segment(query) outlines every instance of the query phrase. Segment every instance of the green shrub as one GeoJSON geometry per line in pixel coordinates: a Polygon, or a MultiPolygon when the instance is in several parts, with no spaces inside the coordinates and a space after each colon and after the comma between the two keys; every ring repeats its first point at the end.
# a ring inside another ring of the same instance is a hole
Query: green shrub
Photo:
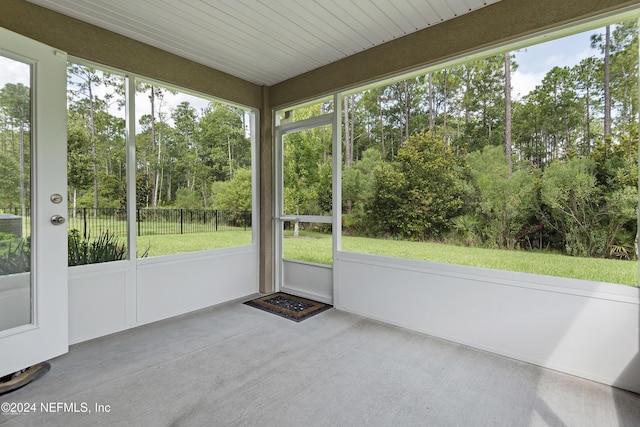
{"type": "Polygon", "coordinates": [[[396,161],[390,164],[381,164],[375,167],[372,197],[366,207],[367,213],[377,234],[391,237],[406,238],[412,240],[424,240],[441,237],[451,225],[451,219],[459,214],[463,205],[460,165],[453,152],[444,142],[442,138],[430,133],[412,135],[400,148],[396,157],[396,161]]]}
{"type": "Polygon", "coordinates": [[[92,239],[88,236],[85,238],[81,237],[78,230],[73,229],[69,231],[68,242],[68,265],[73,266],[114,261],[126,259],[127,255],[127,248],[125,244],[120,244],[118,238],[113,234],[108,231],[104,232],[96,239],[92,239]]]}
{"type": "Polygon", "coordinates": [[[16,235],[15,235],[12,233],[0,232],[0,241],[3,241],[16,239],[16,235]]]}
{"type": "Polygon", "coordinates": [[[16,274],[30,271],[31,252],[30,251],[30,238],[25,239],[21,238],[16,238],[12,235],[13,239],[6,239],[0,240],[0,275],[16,274]]]}
{"type": "MultiPolygon", "coordinates": [[[[79,230],[71,229],[68,236],[68,266],[73,266],[123,260],[127,258],[127,244],[121,244],[116,236],[108,231],[101,234],[95,239],[81,237],[79,230]]],[[[16,274],[30,271],[31,255],[30,238],[24,239],[10,235],[10,239],[5,238],[5,233],[0,234],[0,275],[16,274]]],[[[148,246],[140,258],[146,258],[151,250],[148,246]]]]}

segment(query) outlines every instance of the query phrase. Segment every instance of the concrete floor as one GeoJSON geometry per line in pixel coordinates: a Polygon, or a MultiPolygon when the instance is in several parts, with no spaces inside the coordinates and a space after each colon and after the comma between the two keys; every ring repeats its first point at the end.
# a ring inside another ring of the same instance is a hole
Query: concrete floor
{"type": "Polygon", "coordinates": [[[34,413],[0,414],[0,426],[233,426],[238,425],[285,426],[640,426],[640,395],[441,340],[332,309],[299,323],[237,303],[233,302],[73,346],[69,353],[52,361],[49,374],[22,389],[0,397],[0,402],[29,403],[34,413]]]}

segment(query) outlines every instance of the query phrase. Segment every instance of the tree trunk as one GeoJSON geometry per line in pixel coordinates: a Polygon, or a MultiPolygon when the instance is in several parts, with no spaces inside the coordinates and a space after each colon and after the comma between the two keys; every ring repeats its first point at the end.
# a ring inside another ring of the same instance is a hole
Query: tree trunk
{"type": "Polygon", "coordinates": [[[385,154],[384,133],[383,113],[382,104],[382,97],[381,95],[378,97],[380,109],[380,117],[381,137],[381,154],[382,160],[383,162],[385,158],[385,154]]]}
{"type": "MultiPolygon", "coordinates": [[[[2,152],[5,153],[6,153],[6,132],[2,132],[2,152]]],[[[8,119],[5,117],[3,125],[3,129],[7,129],[8,128],[7,123],[8,123],[8,119]]]]}
{"type": "Polygon", "coordinates": [[[446,146],[448,146],[447,131],[447,105],[448,101],[447,96],[447,74],[446,70],[443,70],[443,93],[444,97],[443,102],[443,140],[446,146]]]}
{"type": "Polygon", "coordinates": [[[230,139],[229,135],[227,135],[228,148],[228,152],[229,172],[229,179],[232,180],[233,178],[232,160],[232,156],[230,139]]]}
{"type": "Polygon", "coordinates": [[[350,125],[350,142],[351,140],[350,147],[350,160],[352,164],[354,157],[355,134],[354,127],[355,129],[355,103],[353,97],[351,97],[350,100],[350,112],[351,116],[350,125]]]}
{"type": "MultiPolygon", "coordinates": [[[[152,150],[155,150],[156,145],[155,128],[155,91],[153,86],[151,86],[151,93],[149,97],[151,106],[151,136],[152,150]]],[[[157,200],[158,168],[158,164],[152,171],[153,174],[152,179],[152,183],[153,187],[152,192],[153,197],[152,200],[152,207],[155,209],[157,205],[157,200]]]]}
{"type": "Polygon", "coordinates": [[[434,119],[435,121],[434,112],[434,108],[433,85],[433,74],[429,72],[428,78],[428,82],[429,86],[428,90],[429,106],[429,130],[433,132],[434,126],[434,119]]]}
{"type": "Polygon", "coordinates": [[[410,124],[410,94],[409,85],[407,81],[404,82],[405,98],[405,140],[409,140],[410,124]]]}
{"type": "Polygon", "coordinates": [[[203,206],[206,208],[208,206],[207,193],[206,195],[207,184],[206,180],[203,180],[203,184],[201,192],[201,194],[203,198],[203,206]]]}
{"type": "Polygon", "coordinates": [[[194,151],[195,155],[194,156],[194,160],[193,177],[191,186],[189,187],[193,190],[195,190],[197,179],[197,165],[199,157],[198,156],[198,148],[197,144],[194,144],[194,151]]]}
{"type": "Polygon", "coordinates": [[[470,68],[467,63],[465,66],[465,81],[466,85],[465,92],[464,109],[465,107],[465,129],[471,121],[470,101],[469,101],[471,86],[471,72],[470,68]]]}
{"type": "Polygon", "coordinates": [[[153,200],[153,207],[155,208],[159,202],[160,196],[160,190],[161,184],[160,180],[161,174],[161,138],[159,137],[157,145],[158,149],[156,168],[154,170],[154,177],[153,200]]]}
{"type": "Polygon", "coordinates": [[[345,167],[351,167],[352,161],[353,161],[352,154],[352,144],[353,142],[350,130],[349,109],[349,97],[345,96],[343,100],[344,104],[343,108],[344,120],[344,132],[345,154],[345,167]]]}
{"type": "Polygon", "coordinates": [[[586,155],[590,153],[592,148],[590,130],[591,125],[590,108],[590,89],[588,84],[586,90],[586,96],[585,94],[586,104],[585,106],[586,110],[586,131],[585,140],[587,148],[586,152],[582,154],[586,155]]]}
{"type": "Polygon", "coordinates": [[[610,51],[611,47],[610,34],[610,26],[607,24],[605,31],[604,61],[604,135],[605,139],[609,137],[611,133],[611,105],[610,82],[610,51]]]}
{"type": "Polygon", "coordinates": [[[92,90],[91,76],[89,75],[87,79],[88,87],[89,105],[91,140],[91,152],[93,167],[94,204],[94,217],[98,216],[99,201],[98,192],[98,181],[97,174],[98,170],[97,161],[97,146],[95,134],[95,125],[94,102],[92,90]]]}
{"type": "Polygon", "coordinates": [[[159,177],[160,175],[158,186],[157,185],[158,191],[158,201],[162,200],[161,199],[161,192],[163,184],[164,173],[164,169],[162,167],[160,170],[159,177]]]}
{"type": "MultiPolygon", "coordinates": [[[[350,106],[349,97],[345,96],[343,101],[344,103],[343,107],[344,119],[344,133],[345,153],[345,157],[344,162],[345,168],[349,168],[352,166],[353,158],[353,115],[351,121],[349,115],[349,111],[350,106]]],[[[348,215],[351,211],[352,202],[349,198],[346,202],[346,212],[348,215]]],[[[294,227],[294,234],[296,231],[297,221],[294,227]]],[[[350,103],[353,105],[353,102],[350,103]]]]}
{"type": "Polygon", "coordinates": [[[511,177],[512,173],[512,147],[511,143],[512,125],[512,113],[511,90],[511,74],[510,53],[506,52],[504,55],[505,67],[505,154],[507,158],[508,168],[508,176],[511,177]]]}

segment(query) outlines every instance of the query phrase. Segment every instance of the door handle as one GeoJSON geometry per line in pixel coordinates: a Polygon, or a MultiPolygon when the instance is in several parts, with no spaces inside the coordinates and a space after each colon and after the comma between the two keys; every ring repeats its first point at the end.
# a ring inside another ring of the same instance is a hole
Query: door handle
{"type": "Polygon", "coordinates": [[[66,221],[66,220],[63,216],[59,215],[53,215],[51,218],[51,223],[54,225],[61,225],[65,223],[66,221]]]}

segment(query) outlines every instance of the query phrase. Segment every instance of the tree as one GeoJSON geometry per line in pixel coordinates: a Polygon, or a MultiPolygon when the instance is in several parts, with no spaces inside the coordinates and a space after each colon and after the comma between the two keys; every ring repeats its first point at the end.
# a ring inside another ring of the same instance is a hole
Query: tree
{"type": "Polygon", "coordinates": [[[461,67],[453,67],[433,73],[432,85],[433,85],[436,112],[435,110],[435,120],[441,127],[442,137],[446,145],[449,145],[451,139],[450,132],[448,128],[448,121],[450,116],[455,112],[454,108],[456,99],[461,86],[461,77],[463,70],[461,67]]]}
{"type": "Polygon", "coordinates": [[[555,162],[545,170],[541,191],[541,200],[549,208],[550,214],[546,221],[561,233],[565,245],[564,249],[569,255],[600,257],[615,256],[612,247],[620,240],[621,232],[634,230],[637,216],[637,186],[626,186],[607,193],[606,187],[599,185],[596,175],[596,161],[583,157],[577,157],[564,162],[555,162]]]}
{"type": "Polygon", "coordinates": [[[252,176],[251,169],[248,168],[236,169],[233,179],[222,182],[220,181],[212,183],[212,191],[211,189],[213,208],[219,210],[232,211],[237,213],[250,212],[252,205],[252,176]]]}
{"type": "Polygon", "coordinates": [[[606,138],[611,135],[611,106],[610,83],[610,55],[611,45],[610,32],[611,26],[607,25],[605,29],[604,41],[602,34],[596,34],[591,36],[591,47],[600,49],[604,56],[603,65],[603,82],[604,104],[604,137],[606,138]]]}
{"type": "Polygon", "coordinates": [[[638,123],[638,20],[630,20],[618,24],[614,27],[611,37],[611,49],[610,70],[612,120],[615,127],[611,130],[616,132],[613,136],[618,142],[626,147],[629,155],[631,154],[632,146],[637,145],[638,123]]]}
{"type": "Polygon", "coordinates": [[[343,122],[344,128],[343,139],[345,148],[344,151],[344,162],[346,167],[349,168],[353,162],[354,158],[354,153],[353,149],[354,145],[353,125],[355,120],[353,109],[354,104],[352,96],[345,96],[343,101],[344,101],[343,111],[344,117],[343,122]]]}
{"type": "Polygon", "coordinates": [[[197,145],[200,162],[198,176],[198,180],[195,184],[195,188],[200,192],[203,198],[204,206],[208,205],[208,194],[210,190],[210,182],[231,180],[237,168],[251,167],[251,147],[249,139],[245,137],[243,125],[243,110],[225,105],[212,103],[204,112],[195,130],[194,139],[197,145]]]}
{"type": "Polygon", "coordinates": [[[349,201],[343,206],[344,212],[343,218],[345,230],[354,231],[362,232],[368,229],[369,224],[365,212],[365,206],[371,199],[373,195],[374,181],[374,172],[382,163],[382,158],[379,150],[375,148],[370,148],[362,153],[362,159],[354,163],[352,167],[343,169],[342,182],[342,187],[343,201],[349,201]]]}
{"type": "Polygon", "coordinates": [[[581,96],[583,107],[583,115],[584,131],[581,140],[580,148],[578,152],[583,155],[588,155],[593,148],[595,138],[600,136],[595,131],[597,127],[592,124],[598,110],[598,102],[602,92],[600,73],[601,64],[595,57],[589,57],[584,59],[571,70],[576,82],[576,87],[579,96],[581,96]]]}
{"type": "Polygon", "coordinates": [[[0,152],[0,176],[2,176],[2,180],[0,180],[0,198],[3,202],[2,208],[6,208],[11,209],[20,203],[20,170],[18,162],[9,154],[0,152]]]}
{"type": "Polygon", "coordinates": [[[200,210],[204,208],[203,201],[201,195],[197,192],[187,187],[181,187],[176,192],[176,198],[175,203],[178,208],[183,209],[200,210]]]}
{"type": "MultiPolygon", "coordinates": [[[[76,133],[74,143],[84,142],[84,147],[77,146],[72,148],[76,156],[80,155],[92,162],[90,176],[93,180],[93,200],[85,202],[94,207],[94,215],[98,215],[100,200],[107,200],[101,196],[101,185],[116,185],[111,178],[116,177],[119,182],[118,186],[124,185],[126,170],[125,125],[124,118],[112,115],[112,107],[122,108],[124,104],[124,77],[97,69],[76,64],[69,64],[67,68],[68,128],[82,126],[86,131],[87,138],[79,137],[79,129],[70,130],[76,133]]],[[[77,194],[80,187],[75,186],[74,203],[81,199],[86,199],[85,195],[77,194]]]]}
{"type": "Polygon", "coordinates": [[[67,178],[69,190],[72,194],[68,199],[72,201],[73,213],[74,218],[76,215],[78,192],[88,190],[94,181],[93,178],[93,163],[89,153],[87,151],[87,147],[90,146],[90,135],[79,118],[74,118],[73,114],[69,114],[67,125],[67,178]]]}
{"type": "Polygon", "coordinates": [[[151,184],[152,194],[151,205],[155,209],[160,199],[160,182],[162,174],[162,148],[163,144],[162,137],[162,129],[157,127],[157,123],[166,124],[167,114],[163,110],[164,105],[163,101],[166,93],[170,93],[175,94],[176,92],[148,83],[138,81],[136,89],[139,93],[148,93],[148,97],[150,104],[150,114],[142,117],[141,121],[145,123],[150,134],[150,150],[154,153],[152,162],[149,157],[149,161],[147,173],[151,175],[151,184]]]}
{"type": "Polygon", "coordinates": [[[512,174],[512,143],[511,139],[512,129],[512,114],[511,91],[511,56],[509,52],[504,52],[505,76],[505,144],[504,142],[505,150],[505,154],[507,159],[509,176],[512,174]]]}
{"type": "MultiPolygon", "coordinates": [[[[458,132],[454,142],[457,147],[467,152],[475,151],[487,145],[505,145],[505,89],[506,72],[505,55],[501,54],[479,60],[471,61],[460,67],[455,68],[459,83],[459,92],[455,94],[456,103],[463,116],[456,119],[458,125],[462,130],[458,132]]],[[[508,65],[511,72],[516,69],[516,65],[512,60],[508,65]]]]}
{"type": "Polygon", "coordinates": [[[177,169],[181,171],[180,176],[173,180],[173,170],[170,170],[170,183],[168,189],[168,199],[171,200],[172,186],[171,182],[174,181],[177,188],[184,186],[193,190],[198,177],[197,175],[201,165],[199,154],[199,148],[195,136],[199,118],[194,108],[187,102],[182,102],[172,111],[172,117],[175,124],[175,128],[181,140],[175,148],[174,156],[177,169]]]}
{"type": "Polygon", "coordinates": [[[536,178],[533,168],[525,167],[512,171],[510,169],[508,159],[502,147],[486,147],[481,151],[470,153],[467,157],[467,162],[469,166],[471,182],[474,188],[474,208],[471,212],[481,218],[481,225],[484,242],[487,246],[508,249],[515,249],[522,240],[527,237],[527,225],[535,221],[539,208],[539,202],[535,185],[536,178]]]}
{"type": "Polygon", "coordinates": [[[68,90],[67,88],[69,100],[75,100],[82,99],[86,100],[86,114],[88,118],[88,126],[90,134],[91,148],[91,154],[93,162],[93,173],[94,195],[93,203],[94,211],[94,216],[98,214],[97,210],[99,203],[97,169],[98,169],[97,156],[95,120],[96,102],[97,98],[94,94],[95,87],[101,83],[102,77],[102,72],[91,67],[87,67],[76,64],[70,64],[67,68],[68,90]],[[74,86],[77,89],[69,89],[74,86]]]}
{"type": "Polygon", "coordinates": [[[324,154],[331,142],[331,137],[327,127],[321,127],[289,134],[283,137],[283,153],[284,195],[284,207],[286,213],[298,215],[305,214],[318,215],[322,214],[321,208],[318,204],[318,194],[321,180],[319,172],[322,164],[331,162],[331,158],[326,158],[324,154]]]}
{"type": "Polygon", "coordinates": [[[30,145],[26,143],[26,133],[30,128],[31,106],[30,88],[20,83],[15,84],[11,83],[7,83],[0,91],[0,108],[4,116],[8,118],[13,127],[18,129],[19,133],[19,179],[18,186],[19,190],[20,206],[24,216],[26,212],[26,186],[28,183],[25,179],[25,171],[28,171],[28,156],[30,145]]]}
{"type": "Polygon", "coordinates": [[[462,192],[458,163],[451,148],[446,146],[442,138],[430,133],[424,133],[411,136],[400,149],[394,163],[380,167],[375,170],[375,180],[372,200],[367,207],[368,215],[378,233],[419,240],[442,236],[450,225],[450,219],[458,214],[462,206],[462,192]]]}
{"type": "Polygon", "coordinates": [[[575,142],[583,132],[581,122],[581,112],[580,103],[576,91],[576,83],[568,67],[553,67],[545,76],[540,84],[523,99],[534,107],[528,110],[534,115],[528,119],[533,119],[535,126],[531,131],[539,137],[540,149],[539,161],[541,166],[548,164],[551,160],[563,158],[575,150],[575,142]]]}

